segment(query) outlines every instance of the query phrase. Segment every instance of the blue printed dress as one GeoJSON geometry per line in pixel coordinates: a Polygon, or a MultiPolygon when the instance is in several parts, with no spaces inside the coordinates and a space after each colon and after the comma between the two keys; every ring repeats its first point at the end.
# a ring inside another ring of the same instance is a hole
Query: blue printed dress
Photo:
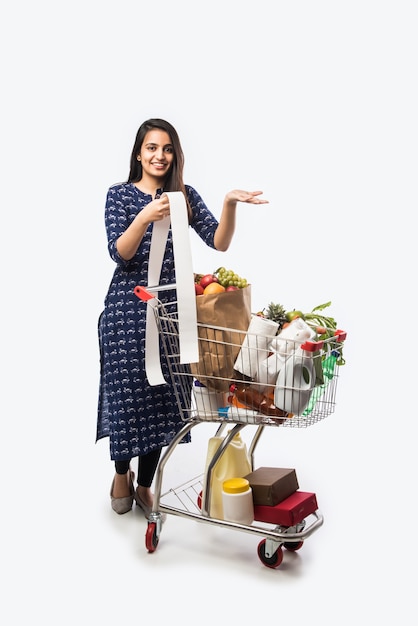
{"type": "MultiPolygon", "coordinates": [[[[167,364],[162,353],[160,366],[168,384],[149,386],[145,373],[145,343],[146,305],[133,293],[136,285],[146,286],[148,277],[148,262],[153,224],[150,224],[133,259],[126,261],[121,258],[116,249],[116,241],[138,214],[152,199],[151,195],[143,193],[132,182],[113,185],[107,192],[105,219],[109,253],[116,266],[104,303],[104,309],[99,319],[99,339],[101,368],[96,441],[109,436],[110,460],[128,460],[169,444],[183,425],[169,377],[167,364]]],[[[191,186],[186,186],[186,192],[192,211],[192,219],[190,225],[208,246],[214,248],[214,235],[218,222],[197,192],[191,186]]],[[[161,272],[160,285],[171,284],[176,282],[171,231],[170,229],[161,272]]],[[[159,292],[159,300],[166,302],[175,299],[175,291],[159,292]]],[[[184,441],[190,441],[189,433],[184,441]]]]}

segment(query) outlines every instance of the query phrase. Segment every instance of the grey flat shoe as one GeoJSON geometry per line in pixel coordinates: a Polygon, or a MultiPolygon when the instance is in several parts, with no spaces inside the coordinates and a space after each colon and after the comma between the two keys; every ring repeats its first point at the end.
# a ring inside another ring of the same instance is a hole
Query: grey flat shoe
{"type": "Polygon", "coordinates": [[[139,496],[136,490],[134,492],[134,498],[136,502],[137,505],[142,509],[144,513],[147,518],[149,517],[152,511],[152,507],[144,503],[142,499],[139,496]]]}
{"type": "Polygon", "coordinates": [[[113,496],[114,480],[113,478],[110,492],[111,502],[111,506],[113,510],[118,514],[124,514],[128,512],[132,509],[134,498],[134,488],[133,484],[134,474],[135,473],[131,472],[131,478],[130,487],[131,495],[126,497],[116,498],[113,496]]]}
{"type": "MultiPolygon", "coordinates": [[[[152,507],[144,503],[143,501],[138,494],[136,490],[134,492],[134,498],[136,502],[137,505],[141,508],[144,513],[144,514],[147,519],[149,518],[152,511],[152,507]]],[[[160,518],[162,523],[166,522],[166,514],[164,513],[160,513],[160,518]]]]}

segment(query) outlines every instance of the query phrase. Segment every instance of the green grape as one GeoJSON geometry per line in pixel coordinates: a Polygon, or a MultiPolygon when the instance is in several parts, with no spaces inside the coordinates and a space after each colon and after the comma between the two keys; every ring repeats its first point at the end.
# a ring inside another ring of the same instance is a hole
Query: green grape
{"type": "Polygon", "coordinates": [[[217,277],[219,282],[222,286],[226,288],[230,286],[234,286],[239,288],[243,288],[248,285],[248,281],[232,270],[224,268],[223,266],[214,272],[217,277]]]}

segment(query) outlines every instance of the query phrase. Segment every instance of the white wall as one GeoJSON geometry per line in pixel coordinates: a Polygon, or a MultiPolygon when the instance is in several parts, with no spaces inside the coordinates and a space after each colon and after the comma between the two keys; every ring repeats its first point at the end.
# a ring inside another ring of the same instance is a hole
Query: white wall
{"type": "MultiPolygon", "coordinates": [[[[370,593],[370,580],[375,579],[383,597],[392,567],[399,576],[411,546],[403,523],[411,518],[404,499],[409,493],[414,377],[409,367],[413,336],[416,255],[412,220],[416,207],[417,138],[416,21],[414,2],[388,1],[210,2],[206,6],[181,0],[53,3],[44,0],[7,7],[4,18],[2,99],[3,347],[4,499],[9,503],[10,531],[29,545],[10,549],[10,567],[18,579],[35,544],[48,554],[51,548],[45,516],[62,506],[60,549],[73,526],[65,527],[66,514],[77,515],[77,493],[103,486],[103,499],[112,473],[105,444],[94,445],[98,371],[96,324],[113,267],[107,253],[103,219],[106,188],[128,176],[130,153],[138,125],[149,116],[171,120],[180,134],[186,158],[186,177],[218,215],[226,191],[232,188],[262,189],[270,204],[261,207],[239,206],[237,236],[225,255],[205,249],[198,238],[192,238],[195,272],[210,272],[221,264],[232,268],[252,282],[254,311],[273,301],[306,310],[331,299],[331,312],[348,334],[335,416],[305,432],[275,435],[263,444],[264,463],[296,467],[307,488],[317,492],[332,522],[321,531],[327,550],[321,581],[305,580],[304,594],[307,605],[310,590],[320,615],[326,608],[319,595],[348,574],[357,597],[370,593]],[[376,526],[397,529],[397,541],[376,530],[376,526]],[[27,536],[35,522],[35,537],[27,536]]],[[[385,602],[381,614],[399,616],[402,591],[395,583],[393,604],[385,602]]],[[[367,617],[379,614],[378,598],[364,595],[367,617]]],[[[107,528],[96,526],[106,553],[113,550],[107,528]]],[[[107,574],[92,571],[112,586],[114,563],[107,574]]]]}

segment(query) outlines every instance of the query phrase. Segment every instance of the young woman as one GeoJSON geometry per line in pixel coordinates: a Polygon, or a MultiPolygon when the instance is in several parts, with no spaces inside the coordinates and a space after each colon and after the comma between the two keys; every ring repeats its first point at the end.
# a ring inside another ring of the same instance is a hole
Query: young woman
{"type": "MultiPolygon", "coordinates": [[[[120,515],[131,510],[134,500],[149,517],[153,501],[151,486],[163,447],[168,445],[183,425],[172,388],[170,384],[150,386],[145,375],[145,342],[146,304],[141,302],[133,292],[136,285],[147,286],[149,253],[153,224],[170,214],[169,198],[163,192],[182,191],[186,199],[189,223],[206,245],[221,251],[227,251],[234,233],[237,202],[264,204],[267,200],[260,199],[261,191],[232,190],[226,194],[219,222],[211,213],[196,190],[183,182],[184,155],[177,132],[171,124],[161,119],[149,119],[142,124],[137,133],[131,156],[128,182],[113,185],[108,191],[105,210],[105,221],[109,253],[116,265],[99,320],[99,337],[101,369],[96,440],[109,436],[111,459],[116,467],[110,493],[112,509],[120,515]],[[133,457],[138,457],[137,488],[134,487],[135,474],[130,465],[133,457]]],[[[175,284],[175,272],[171,231],[168,237],[159,284],[175,284]]],[[[159,294],[159,300],[170,302],[176,295],[170,290],[159,294]]],[[[163,374],[168,371],[162,357],[163,374]]],[[[184,441],[191,441],[189,434],[184,441]]]]}

